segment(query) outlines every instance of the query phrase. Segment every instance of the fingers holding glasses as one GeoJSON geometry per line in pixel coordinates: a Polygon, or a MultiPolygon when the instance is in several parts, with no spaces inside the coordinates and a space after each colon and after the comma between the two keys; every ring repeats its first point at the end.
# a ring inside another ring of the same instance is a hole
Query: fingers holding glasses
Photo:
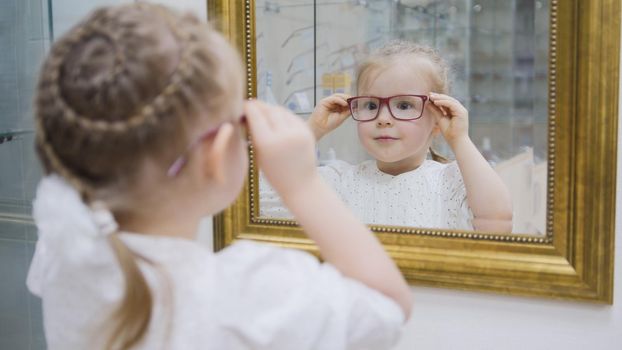
{"type": "Polygon", "coordinates": [[[444,94],[430,93],[430,100],[434,106],[440,109],[444,116],[451,117],[468,117],[468,112],[464,106],[456,99],[450,96],[444,94]]]}
{"type": "Polygon", "coordinates": [[[347,100],[350,96],[346,94],[337,93],[323,99],[317,104],[307,123],[312,131],[316,139],[317,140],[338,127],[347,119],[350,114],[347,100]]]}
{"type": "Polygon", "coordinates": [[[330,111],[343,113],[349,111],[347,99],[350,98],[350,95],[342,94],[334,94],[322,100],[321,99],[321,103],[325,104],[328,110],[330,111]]]}
{"type": "Polygon", "coordinates": [[[455,140],[468,135],[468,111],[458,100],[448,95],[431,93],[430,96],[430,100],[435,107],[442,111],[442,115],[435,115],[439,127],[445,139],[451,144],[455,140]]]}

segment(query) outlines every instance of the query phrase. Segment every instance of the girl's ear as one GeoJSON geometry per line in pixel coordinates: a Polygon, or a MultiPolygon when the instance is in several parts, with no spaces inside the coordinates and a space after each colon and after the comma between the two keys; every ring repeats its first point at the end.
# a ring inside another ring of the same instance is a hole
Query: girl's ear
{"type": "Polygon", "coordinates": [[[225,163],[227,162],[228,148],[234,135],[234,128],[229,122],[220,127],[213,138],[213,142],[205,142],[202,146],[202,153],[201,175],[210,180],[219,184],[225,184],[228,176],[227,171],[228,168],[225,163]]]}

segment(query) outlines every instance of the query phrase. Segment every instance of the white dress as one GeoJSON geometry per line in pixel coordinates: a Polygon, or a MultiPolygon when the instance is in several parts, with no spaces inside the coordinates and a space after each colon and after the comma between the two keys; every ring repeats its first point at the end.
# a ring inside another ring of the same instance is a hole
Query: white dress
{"type": "MultiPolygon", "coordinates": [[[[431,160],[426,160],[417,169],[395,176],[384,173],[379,170],[374,159],[353,166],[343,161],[333,161],[329,164],[318,168],[325,181],[331,185],[344,201],[363,222],[370,224],[448,229],[473,230],[472,221],[473,215],[468,205],[466,191],[460,171],[456,162],[444,164],[431,160]]],[[[284,207],[278,195],[270,186],[264,178],[260,176],[260,216],[275,218],[293,218],[292,214],[284,207]]]]}
{"type": "MultiPolygon", "coordinates": [[[[140,261],[139,265],[154,295],[154,308],[147,335],[137,349],[200,349],[233,350],[244,349],[297,350],[388,349],[395,344],[405,319],[402,309],[393,300],[355,280],[346,278],[330,264],[318,262],[316,258],[304,252],[279,248],[247,241],[240,241],[215,254],[196,242],[184,239],[120,232],[120,238],[133,251],[151,260],[153,264],[140,261]]],[[[48,191],[39,191],[35,203],[35,219],[40,233],[27,282],[30,291],[42,298],[45,335],[49,349],[104,349],[103,323],[119,305],[124,283],[120,268],[105,236],[98,234],[86,209],[79,204],[77,193],[66,198],[65,189],[57,191],[53,188],[48,191]]]]}
{"type": "MultiPolygon", "coordinates": [[[[138,349],[284,349],[388,349],[396,343],[404,318],[403,312],[394,301],[354,280],[345,278],[330,264],[321,264],[311,255],[297,251],[276,248],[249,242],[236,243],[215,255],[195,242],[179,239],[129,234],[123,234],[122,239],[132,249],[158,263],[163,273],[146,264],[140,264],[155,296],[154,314],[146,338],[138,349]],[[165,277],[172,288],[168,295],[165,277]],[[173,305],[169,310],[163,305],[173,305]]],[[[46,339],[49,349],[104,349],[104,339],[98,338],[102,328],[101,322],[116,308],[121,297],[123,281],[115,260],[105,242],[101,242],[101,256],[78,265],[65,262],[45,267],[45,277],[35,285],[29,284],[31,291],[42,298],[46,339]]],[[[38,249],[34,264],[42,252],[38,249]]]]}

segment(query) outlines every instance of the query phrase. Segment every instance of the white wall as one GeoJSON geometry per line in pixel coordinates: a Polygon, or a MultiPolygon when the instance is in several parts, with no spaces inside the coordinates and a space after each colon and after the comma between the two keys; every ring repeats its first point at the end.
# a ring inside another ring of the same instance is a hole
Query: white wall
{"type": "Polygon", "coordinates": [[[207,18],[207,0],[151,0],[151,2],[155,2],[163,4],[171,7],[176,9],[180,11],[186,11],[191,12],[200,18],[205,19],[207,18]]]}
{"type": "MultiPolygon", "coordinates": [[[[90,0],[86,1],[66,0],[55,0],[52,2],[54,37],[58,38],[85,16],[98,6],[112,5],[124,3],[138,2],[130,0],[90,0]]],[[[207,15],[207,0],[153,0],[148,2],[160,3],[167,5],[180,11],[188,11],[193,13],[202,19],[206,19],[207,15]]]]}
{"type": "Polygon", "coordinates": [[[86,1],[64,0],[54,0],[51,5],[52,7],[52,11],[54,38],[57,39],[70,29],[86,16],[89,13],[99,6],[113,5],[130,2],[126,0],[90,0],[86,1]]]}

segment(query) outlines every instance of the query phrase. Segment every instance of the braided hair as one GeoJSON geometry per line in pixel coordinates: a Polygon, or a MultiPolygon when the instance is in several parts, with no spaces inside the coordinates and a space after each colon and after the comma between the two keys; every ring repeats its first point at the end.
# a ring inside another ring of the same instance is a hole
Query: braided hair
{"type": "MultiPolygon", "coordinates": [[[[85,201],[100,200],[103,193],[122,194],[138,182],[143,159],[154,159],[164,169],[187,147],[192,132],[199,124],[216,123],[233,102],[233,96],[241,96],[242,80],[241,62],[234,49],[216,32],[193,16],[177,14],[163,6],[141,3],[99,8],[54,44],[42,67],[35,100],[36,149],[46,173],[57,173],[79,190],[85,201]],[[209,112],[208,121],[201,120],[205,110],[209,112]]],[[[122,269],[125,280],[125,295],[111,322],[110,348],[129,348],[139,343],[145,334],[151,318],[152,296],[145,279],[139,269],[136,259],[146,260],[131,251],[114,233],[108,237],[122,269]]]]}

